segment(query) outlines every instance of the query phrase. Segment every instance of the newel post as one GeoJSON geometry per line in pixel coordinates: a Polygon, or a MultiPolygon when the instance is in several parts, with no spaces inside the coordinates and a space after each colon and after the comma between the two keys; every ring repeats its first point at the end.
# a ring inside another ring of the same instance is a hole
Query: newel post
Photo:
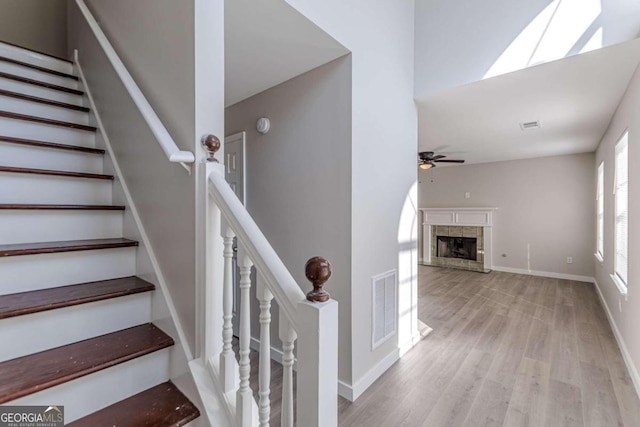
{"type": "Polygon", "coordinates": [[[305,267],[306,277],[312,282],[314,289],[307,295],[307,299],[298,303],[298,339],[297,354],[298,358],[297,381],[297,425],[313,427],[337,427],[338,371],[338,302],[330,299],[329,294],[321,288],[331,275],[331,265],[325,258],[315,257],[308,261],[305,267]]]}

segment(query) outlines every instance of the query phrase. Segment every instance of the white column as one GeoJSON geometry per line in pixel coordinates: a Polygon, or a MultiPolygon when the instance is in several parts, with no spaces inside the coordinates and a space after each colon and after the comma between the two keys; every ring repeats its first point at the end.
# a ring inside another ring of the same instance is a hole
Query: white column
{"type": "Polygon", "coordinates": [[[270,398],[271,362],[271,343],[270,336],[271,316],[270,309],[273,296],[262,280],[258,280],[257,287],[257,297],[260,303],[260,314],[259,319],[261,328],[260,333],[259,375],[259,423],[260,427],[269,427],[270,411],[271,407],[270,398]]]}
{"type": "Polygon", "coordinates": [[[296,333],[289,322],[281,310],[279,321],[279,336],[282,343],[283,351],[283,378],[282,382],[281,423],[281,427],[293,427],[294,423],[294,402],[293,385],[294,343],[296,339],[296,333]]]}
{"type": "Polygon", "coordinates": [[[223,302],[223,329],[222,333],[223,347],[220,357],[220,380],[224,392],[229,392],[235,390],[237,386],[236,361],[232,346],[233,332],[233,270],[233,247],[234,233],[227,224],[223,224],[222,236],[224,244],[223,254],[224,258],[223,302]]]}
{"type": "MultiPolygon", "coordinates": [[[[198,313],[198,354],[206,360],[207,365],[212,365],[222,350],[222,333],[223,320],[221,315],[222,309],[223,288],[221,285],[223,281],[223,240],[221,236],[222,224],[222,214],[212,198],[207,195],[206,228],[205,238],[206,242],[206,256],[204,260],[205,275],[204,286],[197,295],[198,299],[196,306],[198,313]]],[[[224,174],[224,166],[217,163],[207,163],[207,177],[211,174],[224,174]]]]}
{"type": "Polygon", "coordinates": [[[338,345],[338,303],[332,300],[322,303],[305,301],[298,303],[297,384],[297,425],[308,427],[337,427],[338,345]]]}
{"type": "Polygon", "coordinates": [[[240,312],[239,355],[240,355],[239,368],[240,383],[236,399],[236,414],[239,427],[251,427],[253,422],[253,398],[250,386],[250,337],[251,331],[250,324],[251,320],[250,315],[250,304],[251,272],[252,262],[241,247],[239,242],[238,262],[240,273],[240,293],[241,303],[240,312]]]}

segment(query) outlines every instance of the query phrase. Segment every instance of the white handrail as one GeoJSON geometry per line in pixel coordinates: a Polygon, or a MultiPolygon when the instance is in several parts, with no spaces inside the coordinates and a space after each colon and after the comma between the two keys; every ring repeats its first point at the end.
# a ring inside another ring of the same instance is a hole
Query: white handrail
{"type": "Polygon", "coordinates": [[[175,142],[168,132],[117,54],[109,41],[83,0],[75,0],[78,6],[101,47],[114,68],[119,77],[156,139],[169,161],[175,163],[179,163],[189,171],[191,166],[187,165],[196,161],[193,152],[180,150],[175,142]]]}
{"type": "Polygon", "coordinates": [[[266,283],[294,330],[298,330],[297,304],[305,299],[305,295],[266,238],[222,175],[214,171],[209,174],[209,192],[231,228],[256,267],[261,273],[266,283]]]}

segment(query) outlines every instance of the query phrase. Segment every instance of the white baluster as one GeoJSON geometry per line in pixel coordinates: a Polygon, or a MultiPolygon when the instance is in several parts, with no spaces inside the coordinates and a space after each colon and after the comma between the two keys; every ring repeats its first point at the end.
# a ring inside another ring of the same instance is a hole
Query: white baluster
{"type": "Polygon", "coordinates": [[[223,349],[220,355],[220,378],[224,392],[229,392],[235,390],[237,385],[236,362],[232,346],[233,332],[233,289],[234,285],[233,280],[233,247],[234,233],[228,225],[224,225],[222,234],[224,245],[224,249],[223,253],[224,259],[223,303],[223,349]]]}
{"type": "Polygon", "coordinates": [[[240,383],[236,399],[237,419],[239,427],[251,427],[253,422],[253,398],[250,386],[250,337],[251,331],[250,324],[251,320],[250,315],[250,308],[251,268],[253,264],[244,251],[239,249],[238,258],[238,262],[240,273],[240,296],[241,300],[240,315],[239,352],[240,358],[239,365],[240,383]]]}
{"type": "Polygon", "coordinates": [[[271,359],[271,347],[270,332],[271,316],[270,309],[273,296],[264,284],[262,280],[258,280],[257,287],[257,296],[260,303],[260,343],[259,366],[259,423],[260,427],[268,427],[269,425],[271,404],[270,399],[271,359]]]}
{"type": "Polygon", "coordinates": [[[294,402],[293,383],[294,345],[296,338],[296,333],[285,316],[281,314],[279,326],[279,335],[282,342],[283,350],[283,364],[282,396],[281,423],[281,427],[292,427],[294,424],[294,402]]]}

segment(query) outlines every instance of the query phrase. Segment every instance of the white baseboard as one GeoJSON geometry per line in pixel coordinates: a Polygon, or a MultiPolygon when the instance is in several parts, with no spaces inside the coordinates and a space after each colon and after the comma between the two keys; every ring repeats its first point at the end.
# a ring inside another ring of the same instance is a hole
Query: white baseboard
{"type": "Polygon", "coordinates": [[[362,395],[372,384],[394,364],[400,359],[398,349],[396,349],[390,353],[371,369],[358,381],[352,386],[342,381],[338,381],[338,394],[352,402],[362,395]]]}
{"type": "Polygon", "coordinates": [[[597,293],[604,308],[611,327],[614,333],[615,338],[621,351],[624,361],[633,383],[638,396],[640,396],[640,374],[631,357],[621,334],[616,324],[612,314],[597,281],[594,278],[594,282],[597,293]]]}
{"type": "Polygon", "coordinates": [[[504,272],[527,275],[560,279],[584,282],[591,283],[595,283],[595,278],[588,276],[574,275],[568,274],[551,272],[541,271],[514,268],[498,266],[492,266],[491,269],[495,271],[504,272]]]}

